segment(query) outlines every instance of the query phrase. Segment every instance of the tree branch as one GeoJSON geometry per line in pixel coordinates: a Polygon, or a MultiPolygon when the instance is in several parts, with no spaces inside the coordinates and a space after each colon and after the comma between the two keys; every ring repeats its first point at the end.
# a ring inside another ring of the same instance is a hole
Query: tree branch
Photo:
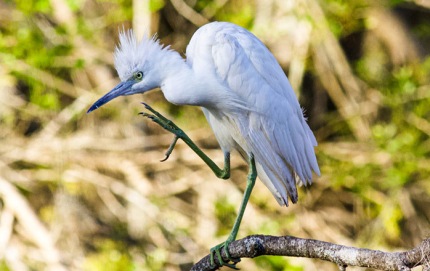
{"type": "MultiPolygon", "coordinates": [[[[347,266],[355,266],[371,268],[383,270],[395,270],[408,271],[413,267],[423,265],[423,271],[430,271],[430,238],[426,239],[418,246],[410,250],[402,252],[389,252],[351,247],[310,239],[305,239],[289,236],[280,236],[252,235],[236,241],[230,244],[229,251],[233,258],[252,258],[263,255],[271,255],[314,258],[332,262],[338,265],[341,270],[345,270],[347,266]]],[[[190,271],[210,271],[218,269],[216,268],[210,268],[210,255],[207,255],[192,267],[190,271]]],[[[222,256],[225,261],[228,261],[223,250],[222,256]]],[[[215,256],[215,264],[219,263],[215,256]]]]}

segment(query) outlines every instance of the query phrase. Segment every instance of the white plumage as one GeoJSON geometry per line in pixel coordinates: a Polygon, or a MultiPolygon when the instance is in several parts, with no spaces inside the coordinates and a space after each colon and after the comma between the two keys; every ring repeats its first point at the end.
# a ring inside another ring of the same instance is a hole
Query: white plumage
{"type": "Polygon", "coordinates": [[[314,151],[317,142],[304,117],[301,108],[285,74],[274,57],[262,42],[247,30],[233,24],[222,22],[213,22],[202,27],[194,34],[186,50],[186,60],[181,57],[179,53],[161,45],[155,38],[144,37],[139,43],[130,30],[120,34],[120,44],[115,53],[115,66],[124,86],[119,86],[99,100],[89,111],[91,111],[118,96],[145,92],[160,86],[166,99],[173,104],[201,106],[206,117],[224,153],[236,150],[245,158],[252,153],[255,158],[258,176],[269,189],[281,205],[288,205],[288,197],[293,202],[297,201],[296,179],[305,184],[311,184],[313,172],[320,174],[314,151]],[[140,77],[133,84],[129,83],[130,78],[140,77]]]}
{"type": "Polygon", "coordinates": [[[240,109],[234,107],[232,112],[221,111],[216,108],[202,108],[223,150],[238,149],[242,153],[253,153],[257,164],[257,172],[259,177],[274,195],[280,204],[288,204],[287,193],[293,202],[297,201],[296,179],[295,173],[304,184],[310,183],[312,179],[312,170],[320,175],[314,152],[314,147],[317,143],[313,134],[306,122],[299,104],[286,76],[275,58],[261,41],[248,31],[235,25],[227,23],[211,23],[199,29],[193,36],[187,48],[187,61],[195,73],[203,77],[209,76],[217,79],[221,89],[235,93],[241,102],[240,109]]]}

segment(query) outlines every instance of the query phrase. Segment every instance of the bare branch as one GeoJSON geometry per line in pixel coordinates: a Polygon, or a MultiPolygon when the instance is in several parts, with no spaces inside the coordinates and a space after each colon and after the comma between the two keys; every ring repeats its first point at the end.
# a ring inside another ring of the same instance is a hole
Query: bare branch
{"type": "Polygon", "coordinates": [[[185,18],[195,25],[197,26],[201,26],[209,22],[209,20],[189,6],[182,0],[171,0],[171,3],[173,6],[178,12],[180,14],[185,18]]]}
{"type": "MultiPolygon", "coordinates": [[[[345,270],[347,266],[355,266],[371,268],[383,270],[395,270],[408,271],[410,268],[422,265],[426,267],[429,265],[430,249],[430,238],[426,239],[418,246],[410,250],[403,252],[385,252],[377,250],[366,249],[351,247],[310,239],[305,239],[289,236],[280,236],[252,235],[232,243],[229,247],[229,252],[233,258],[252,258],[263,255],[270,255],[299,257],[314,258],[332,262],[338,265],[340,270],[345,270]]],[[[210,255],[207,255],[192,267],[191,271],[210,271],[218,269],[210,267],[210,255]]],[[[227,261],[226,253],[222,253],[223,260],[227,261]]],[[[218,264],[216,257],[214,263],[218,264]]]]}

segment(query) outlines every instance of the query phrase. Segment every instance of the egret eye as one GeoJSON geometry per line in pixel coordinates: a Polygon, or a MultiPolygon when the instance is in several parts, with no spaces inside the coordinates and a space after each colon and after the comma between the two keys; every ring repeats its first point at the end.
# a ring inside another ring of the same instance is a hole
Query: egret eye
{"type": "Polygon", "coordinates": [[[135,73],[134,74],[134,79],[139,80],[141,80],[143,77],[143,72],[139,71],[135,73]]]}

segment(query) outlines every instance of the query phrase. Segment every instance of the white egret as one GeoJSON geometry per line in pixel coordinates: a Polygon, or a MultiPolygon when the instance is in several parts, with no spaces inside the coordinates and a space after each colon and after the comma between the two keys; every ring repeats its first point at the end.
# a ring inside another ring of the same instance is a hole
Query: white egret
{"type": "Polygon", "coordinates": [[[314,150],[317,142],[304,117],[302,110],[286,76],[273,55],[259,39],[247,30],[234,24],[223,22],[213,22],[199,28],[193,36],[186,50],[186,59],[182,58],[179,53],[163,45],[155,38],[144,37],[141,41],[137,41],[132,31],[123,31],[119,37],[120,43],[115,52],[115,66],[121,80],[118,85],[92,105],[88,113],[119,96],[143,93],[159,87],[168,101],[178,105],[192,105],[201,107],[224,153],[225,160],[224,169],[220,168],[196,146],[190,138],[178,127],[146,104],[146,108],[153,114],[142,113],[167,130],[173,133],[175,137],[166,154],[167,160],[179,137],[197,153],[219,178],[227,179],[230,175],[230,152],[236,149],[249,164],[249,173],[242,203],[232,230],[226,241],[211,249],[211,264],[214,265],[214,255],[218,258],[219,263],[234,268],[238,259],[232,259],[228,252],[228,245],[235,240],[243,214],[258,173],[259,177],[281,205],[288,205],[289,198],[295,204],[298,199],[296,182],[301,182],[305,185],[312,183],[312,172],[320,174],[314,150]],[[223,248],[231,263],[222,261],[220,252],[223,248]]]}

